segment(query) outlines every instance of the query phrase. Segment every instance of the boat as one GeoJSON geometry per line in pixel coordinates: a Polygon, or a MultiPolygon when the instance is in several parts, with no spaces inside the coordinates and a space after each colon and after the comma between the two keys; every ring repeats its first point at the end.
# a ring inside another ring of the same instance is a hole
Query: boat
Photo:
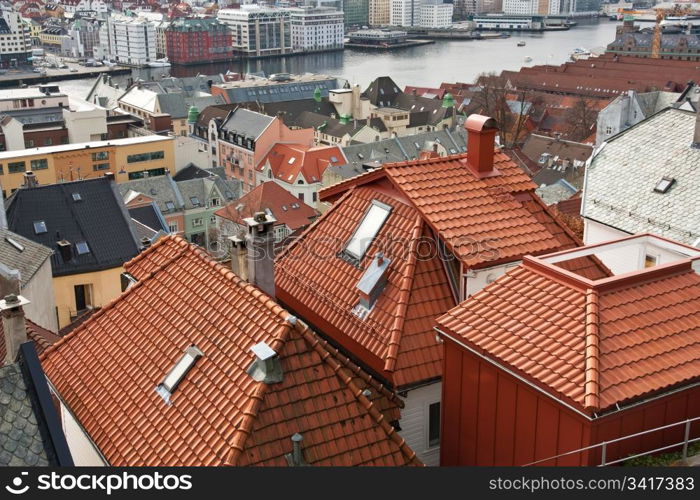
{"type": "Polygon", "coordinates": [[[530,62],[532,61],[532,57],[528,56],[527,55],[524,59],[525,62],[530,62]]]}
{"type": "Polygon", "coordinates": [[[517,44],[518,47],[521,47],[526,45],[526,42],[524,40],[520,40],[517,44]]]}
{"type": "Polygon", "coordinates": [[[585,59],[587,59],[592,56],[592,52],[584,48],[575,48],[570,55],[570,58],[574,61],[585,59]]]}
{"type": "Polygon", "coordinates": [[[161,59],[156,59],[156,60],[149,63],[148,62],[148,67],[154,68],[161,67],[170,67],[171,65],[166,57],[161,59]]]}

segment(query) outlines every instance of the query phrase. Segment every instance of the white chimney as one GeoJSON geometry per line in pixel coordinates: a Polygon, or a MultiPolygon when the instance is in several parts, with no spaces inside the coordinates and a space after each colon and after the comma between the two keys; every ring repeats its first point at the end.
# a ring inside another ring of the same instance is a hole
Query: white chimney
{"type": "Polygon", "coordinates": [[[8,365],[16,362],[20,346],[27,341],[26,327],[23,306],[31,302],[20,295],[10,294],[0,301],[0,306],[6,353],[5,359],[3,365],[8,365]]]}

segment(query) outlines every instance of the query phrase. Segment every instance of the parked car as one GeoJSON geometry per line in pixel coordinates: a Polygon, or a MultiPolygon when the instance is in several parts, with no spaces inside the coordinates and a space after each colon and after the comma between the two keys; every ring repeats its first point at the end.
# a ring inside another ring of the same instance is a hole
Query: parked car
{"type": "Polygon", "coordinates": [[[71,67],[70,72],[78,72],[78,69],[74,68],[72,68],[71,67]]]}
{"type": "Polygon", "coordinates": [[[63,64],[58,65],[58,68],[61,69],[68,69],[68,66],[67,65],[62,63],[63,64]]]}

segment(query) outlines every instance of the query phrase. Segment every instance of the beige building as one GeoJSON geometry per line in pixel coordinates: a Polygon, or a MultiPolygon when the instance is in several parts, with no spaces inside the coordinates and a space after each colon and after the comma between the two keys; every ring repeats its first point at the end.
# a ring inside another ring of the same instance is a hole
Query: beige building
{"type": "Polygon", "coordinates": [[[390,24],[391,0],[369,0],[369,22],[370,26],[385,26],[390,24]]]}

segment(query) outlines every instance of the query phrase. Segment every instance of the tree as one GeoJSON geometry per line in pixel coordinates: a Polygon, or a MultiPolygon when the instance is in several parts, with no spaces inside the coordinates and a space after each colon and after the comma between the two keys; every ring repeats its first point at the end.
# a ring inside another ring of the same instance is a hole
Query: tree
{"type": "Polygon", "coordinates": [[[593,105],[593,102],[581,96],[567,111],[565,117],[566,122],[569,127],[569,139],[576,141],[583,141],[592,134],[594,125],[596,124],[598,112],[593,105]]]}

